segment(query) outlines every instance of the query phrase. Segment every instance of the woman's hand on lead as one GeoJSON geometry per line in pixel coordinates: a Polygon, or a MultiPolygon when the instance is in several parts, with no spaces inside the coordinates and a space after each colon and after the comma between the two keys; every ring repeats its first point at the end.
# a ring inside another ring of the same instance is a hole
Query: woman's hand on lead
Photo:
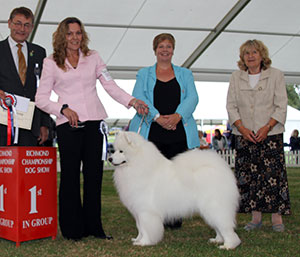
{"type": "Polygon", "coordinates": [[[138,113],[138,114],[143,115],[147,115],[149,110],[148,105],[143,101],[139,99],[138,99],[135,98],[130,101],[129,105],[134,107],[138,113]]]}

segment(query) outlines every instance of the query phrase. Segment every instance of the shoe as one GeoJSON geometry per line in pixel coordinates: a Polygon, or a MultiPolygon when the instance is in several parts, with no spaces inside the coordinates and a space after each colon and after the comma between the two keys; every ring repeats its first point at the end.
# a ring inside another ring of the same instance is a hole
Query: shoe
{"type": "Polygon", "coordinates": [[[113,240],[113,237],[109,235],[94,235],[95,238],[104,239],[109,240],[113,240]]]}
{"type": "Polygon", "coordinates": [[[251,231],[252,230],[261,228],[262,224],[262,221],[260,221],[260,222],[256,224],[251,222],[250,222],[243,228],[247,231],[251,231]]]}
{"type": "Polygon", "coordinates": [[[273,231],[278,232],[284,232],[285,228],[284,224],[275,224],[277,225],[272,225],[272,227],[273,231]]]}

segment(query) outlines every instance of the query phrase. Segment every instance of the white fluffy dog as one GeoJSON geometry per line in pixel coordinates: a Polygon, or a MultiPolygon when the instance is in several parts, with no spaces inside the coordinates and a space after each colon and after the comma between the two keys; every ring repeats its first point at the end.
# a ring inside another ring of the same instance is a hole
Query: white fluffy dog
{"type": "Polygon", "coordinates": [[[132,240],[134,245],[153,245],[162,240],[164,229],[163,222],[167,220],[190,216],[194,214],[200,214],[203,218],[216,232],[216,237],[211,239],[210,242],[221,244],[220,249],[235,249],[241,242],[234,230],[236,212],[239,202],[239,194],[233,173],[225,161],[213,151],[207,150],[203,151],[196,149],[180,154],[170,161],[162,155],[153,143],[146,140],[141,136],[132,132],[120,132],[115,139],[114,146],[115,151],[108,160],[116,167],[114,174],[114,180],[121,200],[135,218],[139,236],[132,240]]]}

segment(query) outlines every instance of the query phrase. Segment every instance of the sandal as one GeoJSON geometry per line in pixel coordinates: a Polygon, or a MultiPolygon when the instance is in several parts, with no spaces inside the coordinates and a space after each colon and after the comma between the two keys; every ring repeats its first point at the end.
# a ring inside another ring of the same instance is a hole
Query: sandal
{"type": "Polygon", "coordinates": [[[251,231],[252,230],[261,228],[262,224],[262,221],[260,221],[260,222],[256,224],[251,222],[250,222],[243,228],[247,231],[251,231]]]}
{"type": "Polygon", "coordinates": [[[275,224],[277,225],[272,225],[272,227],[273,231],[278,232],[284,232],[285,228],[284,224],[275,224]]]}

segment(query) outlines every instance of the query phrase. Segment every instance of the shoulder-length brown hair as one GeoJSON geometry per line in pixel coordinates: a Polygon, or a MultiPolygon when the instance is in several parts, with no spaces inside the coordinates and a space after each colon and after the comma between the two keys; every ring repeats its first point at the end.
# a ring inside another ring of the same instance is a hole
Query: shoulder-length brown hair
{"type": "Polygon", "coordinates": [[[244,59],[244,55],[246,51],[247,50],[251,47],[254,47],[260,54],[262,58],[261,67],[261,69],[265,70],[269,68],[270,67],[272,62],[269,56],[268,48],[266,47],[262,41],[254,39],[255,40],[248,40],[240,46],[240,59],[238,62],[238,67],[242,70],[246,71],[249,69],[248,68],[245,63],[244,59]]]}
{"type": "Polygon", "coordinates": [[[80,48],[85,57],[86,56],[88,55],[90,50],[88,46],[89,39],[87,34],[82,23],[78,18],[74,17],[68,17],[61,21],[57,29],[53,34],[53,43],[52,41],[54,51],[53,54],[54,61],[56,62],[57,66],[66,71],[65,60],[67,56],[66,48],[67,46],[66,36],[69,30],[69,24],[76,23],[80,26],[82,34],[82,39],[81,43],[80,48]]]}
{"type": "Polygon", "coordinates": [[[299,134],[299,131],[296,129],[294,129],[291,135],[291,137],[293,137],[297,138],[299,134]]]}

